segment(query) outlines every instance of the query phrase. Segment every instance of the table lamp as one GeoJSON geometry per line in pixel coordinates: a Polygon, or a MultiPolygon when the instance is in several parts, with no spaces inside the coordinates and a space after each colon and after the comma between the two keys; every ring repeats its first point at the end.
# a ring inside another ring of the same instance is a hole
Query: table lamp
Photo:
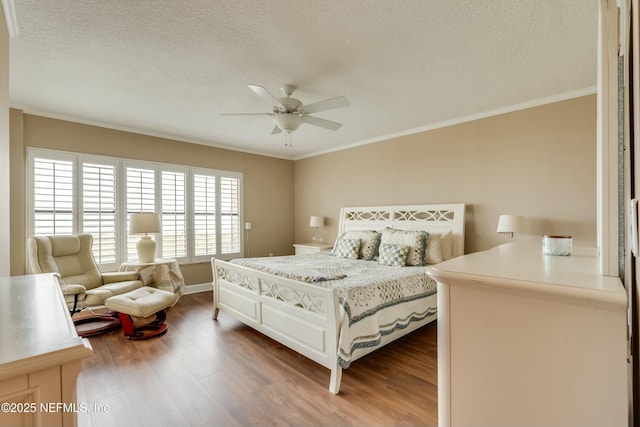
{"type": "Polygon", "coordinates": [[[497,230],[498,233],[503,233],[510,234],[510,239],[513,239],[515,233],[521,233],[524,229],[524,217],[517,215],[500,215],[497,230]]]}
{"type": "Polygon", "coordinates": [[[313,239],[313,242],[318,242],[322,239],[318,236],[318,229],[324,225],[324,217],[320,216],[311,216],[309,226],[314,229],[312,241],[313,239]]]}
{"type": "Polygon", "coordinates": [[[141,239],[137,242],[136,246],[139,262],[144,263],[154,262],[156,249],[156,243],[152,238],[147,235],[150,233],[161,233],[161,224],[159,214],[153,213],[137,213],[130,216],[130,223],[129,234],[144,234],[141,239]]]}

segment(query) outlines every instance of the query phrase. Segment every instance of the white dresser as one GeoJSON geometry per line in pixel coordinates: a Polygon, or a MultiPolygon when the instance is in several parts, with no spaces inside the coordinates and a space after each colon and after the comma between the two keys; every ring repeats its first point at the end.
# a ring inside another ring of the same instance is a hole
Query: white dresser
{"type": "Polygon", "coordinates": [[[542,255],[539,245],[510,243],[491,250],[455,258],[428,268],[428,273],[438,281],[438,393],[440,426],[628,426],[627,346],[627,296],[619,279],[598,275],[598,257],[574,255],[567,257],[542,255]]]}
{"type": "Polygon", "coordinates": [[[76,380],[80,371],[82,359],[91,356],[92,350],[88,340],[78,337],[56,279],[52,274],[0,278],[0,402],[2,406],[0,413],[0,426],[73,426],[77,424],[77,412],[92,410],[86,404],[76,402],[76,380]]]}

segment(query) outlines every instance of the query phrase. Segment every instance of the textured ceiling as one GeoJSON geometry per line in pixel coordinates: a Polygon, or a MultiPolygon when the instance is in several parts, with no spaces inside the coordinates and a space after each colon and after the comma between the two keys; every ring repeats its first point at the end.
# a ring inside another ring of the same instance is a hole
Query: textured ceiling
{"type": "Polygon", "coordinates": [[[19,34],[10,40],[10,96],[12,105],[28,112],[199,143],[293,159],[402,134],[520,104],[534,104],[542,98],[558,99],[593,92],[596,82],[597,0],[184,0],[180,1],[122,0],[14,0],[19,34]],[[294,96],[306,104],[342,95],[349,99],[351,106],[314,115],[345,124],[336,132],[304,124],[292,134],[293,148],[286,147],[284,134],[270,135],[274,123],[266,116],[225,117],[219,113],[270,111],[271,106],[246,87],[248,83],[262,85],[278,97],[283,82],[298,86],[294,96]]]}

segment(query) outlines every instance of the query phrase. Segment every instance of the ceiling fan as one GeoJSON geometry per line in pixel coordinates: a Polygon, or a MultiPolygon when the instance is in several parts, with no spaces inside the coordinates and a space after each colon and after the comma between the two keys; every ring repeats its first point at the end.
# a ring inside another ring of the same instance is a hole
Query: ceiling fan
{"type": "Polygon", "coordinates": [[[249,88],[272,106],[272,112],[262,113],[229,113],[220,115],[265,115],[272,116],[275,124],[271,134],[278,134],[282,132],[289,134],[294,131],[303,123],[309,124],[331,130],[338,130],[343,124],[313,116],[309,114],[349,106],[349,101],[342,96],[321,101],[305,105],[297,99],[290,96],[295,91],[296,87],[285,83],[281,88],[282,93],[284,94],[284,98],[277,98],[262,86],[249,84],[249,88]]]}

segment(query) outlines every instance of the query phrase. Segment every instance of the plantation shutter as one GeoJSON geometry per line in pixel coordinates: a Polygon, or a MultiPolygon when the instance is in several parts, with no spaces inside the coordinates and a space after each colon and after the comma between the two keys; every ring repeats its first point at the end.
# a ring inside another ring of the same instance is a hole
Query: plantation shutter
{"type": "MultiPolygon", "coordinates": [[[[134,213],[151,212],[156,212],[155,201],[155,171],[152,169],[148,169],[132,167],[127,167],[126,172],[126,208],[128,216],[127,221],[127,234],[129,229],[130,215],[134,213]]],[[[137,260],[137,256],[136,243],[140,240],[141,236],[137,235],[128,235],[127,244],[127,260],[132,261],[137,260]]],[[[156,238],[153,235],[149,237],[156,238]]]]}
{"type": "Polygon", "coordinates": [[[243,250],[242,173],[84,154],[32,148],[27,148],[27,217],[26,236],[87,233],[92,235],[94,256],[102,271],[116,270],[123,261],[138,261],[136,245],[142,236],[128,234],[131,213],[153,212],[161,214],[162,232],[150,235],[158,244],[158,256],[175,259],[181,264],[207,262],[214,256],[221,259],[230,259],[241,255],[243,250]]]}
{"type": "Polygon", "coordinates": [[[116,267],[116,169],[114,165],[90,163],[82,163],[82,231],[93,235],[93,253],[97,263],[104,266],[109,265],[116,267]]]}
{"type": "Polygon", "coordinates": [[[186,180],[185,173],[168,171],[162,171],[161,178],[162,184],[162,256],[166,258],[173,258],[178,259],[187,257],[187,227],[186,204],[186,180]]]}
{"type": "Polygon", "coordinates": [[[241,233],[239,203],[239,180],[235,178],[220,177],[220,197],[221,245],[221,251],[223,254],[240,253],[241,233]]]}
{"type": "Polygon", "coordinates": [[[41,158],[35,158],[33,164],[33,234],[40,235],[55,235],[74,234],[74,189],[73,162],[69,161],[41,158]]]}
{"type": "Polygon", "coordinates": [[[216,177],[208,175],[194,174],[193,179],[194,228],[194,252],[195,256],[216,255],[216,177]]]}

